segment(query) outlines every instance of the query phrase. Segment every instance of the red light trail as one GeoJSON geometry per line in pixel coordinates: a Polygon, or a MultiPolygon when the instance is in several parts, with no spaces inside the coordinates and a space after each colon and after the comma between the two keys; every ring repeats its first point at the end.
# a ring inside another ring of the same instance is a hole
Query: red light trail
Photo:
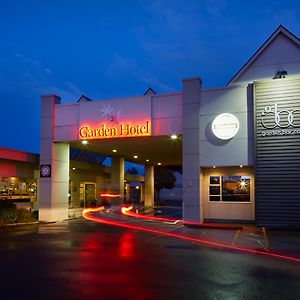
{"type": "Polygon", "coordinates": [[[183,225],[201,227],[205,228],[224,229],[230,229],[228,230],[237,229],[242,229],[242,227],[240,226],[232,226],[217,224],[200,223],[184,221],[180,219],[175,220],[175,219],[166,218],[151,216],[139,214],[135,212],[131,211],[133,207],[134,206],[130,206],[128,207],[121,207],[121,213],[127,216],[133,217],[141,219],[158,221],[169,222],[175,224],[179,223],[180,221],[183,225]]]}
{"type": "Polygon", "coordinates": [[[120,194],[114,194],[104,193],[99,195],[102,197],[111,198],[116,198],[120,197],[120,194]]]}
{"type": "Polygon", "coordinates": [[[300,263],[300,259],[288,256],[278,254],[269,252],[265,252],[258,250],[249,249],[241,247],[237,247],[215,242],[204,240],[186,235],[173,233],[160,230],[147,228],[139,226],[126,224],[126,223],[101,219],[90,215],[90,213],[95,213],[104,210],[104,206],[96,208],[90,208],[84,209],[82,215],[85,219],[99,223],[114,226],[116,226],[129,229],[138,230],[154,234],[157,234],[167,236],[201,244],[206,245],[210,247],[220,248],[225,249],[252,254],[256,254],[290,261],[300,263]]]}

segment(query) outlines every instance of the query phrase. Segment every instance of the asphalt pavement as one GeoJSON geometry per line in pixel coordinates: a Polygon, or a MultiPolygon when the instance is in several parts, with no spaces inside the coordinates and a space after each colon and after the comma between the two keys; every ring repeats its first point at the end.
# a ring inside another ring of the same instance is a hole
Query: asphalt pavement
{"type": "MultiPolygon", "coordinates": [[[[1,299],[143,299],[288,299],[300,299],[300,263],[294,263],[283,259],[239,252],[161,235],[92,222],[81,218],[57,223],[4,228],[0,228],[0,277],[1,299]]],[[[189,228],[180,225],[164,224],[135,220],[129,221],[121,217],[122,220],[132,224],[142,225],[171,232],[188,234],[194,236],[207,236],[211,240],[219,239],[221,234],[229,236],[223,241],[229,241],[229,237],[234,239],[236,232],[216,231],[189,228]]],[[[111,220],[120,220],[114,213],[105,217],[111,220]]],[[[282,238],[281,233],[276,237],[280,242],[282,238]]]]}

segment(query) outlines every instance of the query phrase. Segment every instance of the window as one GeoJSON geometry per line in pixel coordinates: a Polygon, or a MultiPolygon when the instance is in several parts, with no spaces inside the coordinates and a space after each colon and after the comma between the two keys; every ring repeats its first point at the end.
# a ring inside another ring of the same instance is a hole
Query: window
{"type": "Polygon", "coordinates": [[[250,176],[210,176],[209,185],[209,201],[236,202],[250,202],[250,176]]]}

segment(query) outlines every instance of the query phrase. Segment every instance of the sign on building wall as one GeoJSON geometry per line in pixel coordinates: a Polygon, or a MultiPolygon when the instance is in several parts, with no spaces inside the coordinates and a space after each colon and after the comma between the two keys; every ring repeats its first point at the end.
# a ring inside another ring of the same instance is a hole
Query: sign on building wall
{"type": "Polygon", "coordinates": [[[227,140],[233,138],[237,133],[239,129],[239,121],[235,115],[228,113],[222,113],[215,118],[212,124],[212,130],[215,136],[220,139],[225,140],[227,140]]]}
{"type": "Polygon", "coordinates": [[[300,187],[299,183],[300,171],[300,80],[276,79],[272,81],[259,82],[254,85],[255,99],[254,103],[255,119],[255,154],[256,158],[255,167],[255,190],[256,212],[256,219],[259,225],[266,226],[300,226],[300,187]]]}
{"type": "Polygon", "coordinates": [[[134,137],[151,136],[151,97],[135,97],[131,99],[120,99],[109,101],[97,101],[80,103],[80,115],[79,138],[84,140],[89,139],[123,138],[126,137],[134,137]]]}
{"type": "Polygon", "coordinates": [[[40,166],[40,177],[44,178],[48,178],[51,177],[51,164],[43,164],[41,165],[40,166]]]}
{"type": "Polygon", "coordinates": [[[261,121],[261,124],[265,130],[262,131],[262,137],[269,136],[275,136],[296,135],[300,135],[300,108],[295,108],[294,105],[291,106],[283,101],[265,106],[262,112],[260,117],[261,121]],[[292,107],[292,109],[289,108],[292,107]]]}

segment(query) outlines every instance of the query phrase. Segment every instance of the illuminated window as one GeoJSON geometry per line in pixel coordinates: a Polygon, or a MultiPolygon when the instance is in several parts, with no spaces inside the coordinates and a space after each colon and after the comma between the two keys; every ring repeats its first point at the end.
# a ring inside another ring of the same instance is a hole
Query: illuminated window
{"type": "Polygon", "coordinates": [[[209,185],[209,201],[235,202],[250,202],[250,176],[210,176],[209,185]]]}

